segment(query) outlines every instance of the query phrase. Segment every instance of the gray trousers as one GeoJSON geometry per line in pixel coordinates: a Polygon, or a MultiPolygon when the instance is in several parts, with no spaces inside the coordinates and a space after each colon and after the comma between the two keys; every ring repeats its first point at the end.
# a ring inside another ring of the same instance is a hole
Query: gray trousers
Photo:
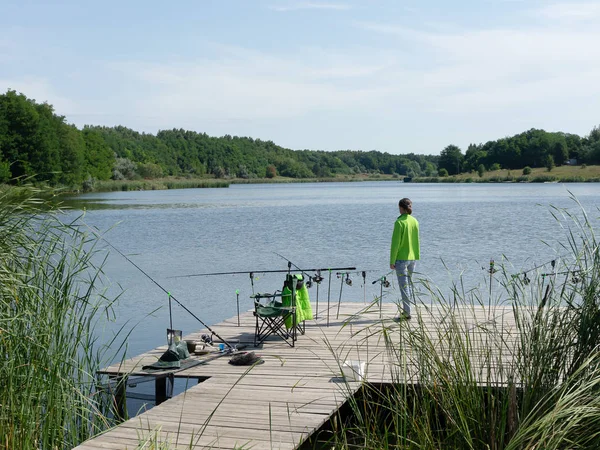
{"type": "Polygon", "coordinates": [[[412,275],[416,266],[416,261],[410,260],[397,260],[395,263],[395,268],[398,280],[398,283],[401,294],[403,305],[403,310],[405,314],[410,315],[410,302],[412,297],[414,300],[414,286],[412,282],[412,275]]]}

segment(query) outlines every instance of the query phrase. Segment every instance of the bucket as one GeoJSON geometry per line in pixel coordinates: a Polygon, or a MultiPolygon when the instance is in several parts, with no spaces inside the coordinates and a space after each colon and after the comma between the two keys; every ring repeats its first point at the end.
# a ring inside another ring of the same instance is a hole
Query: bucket
{"type": "Polygon", "coordinates": [[[342,366],[342,373],[344,378],[348,381],[361,381],[364,376],[365,362],[358,361],[352,360],[346,360],[342,366]]]}
{"type": "Polygon", "coordinates": [[[195,340],[186,340],[186,342],[187,348],[189,353],[194,353],[196,349],[196,346],[197,344],[195,340]]]}

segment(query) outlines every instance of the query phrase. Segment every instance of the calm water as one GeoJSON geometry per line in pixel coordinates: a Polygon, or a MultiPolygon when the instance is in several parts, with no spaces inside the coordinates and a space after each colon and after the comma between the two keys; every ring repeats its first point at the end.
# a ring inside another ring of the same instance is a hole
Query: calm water
{"type": "MultiPolygon", "coordinates": [[[[278,253],[302,268],[356,267],[358,272],[366,270],[366,295],[360,274],[352,275],[353,285],[343,287],[343,301],[371,300],[379,294],[379,285],[371,282],[388,273],[388,253],[393,223],[398,214],[397,202],[403,196],[413,200],[413,214],[421,223],[422,259],[417,268],[421,277],[431,280],[444,292],[448,292],[453,279],[462,274],[469,287],[485,282],[490,259],[508,261],[517,273],[553,259],[565,240],[565,232],[550,213],[550,205],[576,212],[579,207],[568,197],[571,190],[597,223],[600,204],[600,184],[404,184],[397,182],[356,183],[236,185],[226,189],[204,189],[88,194],[77,197],[77,206],[86,208],[85,223],[107,231],[106,239],[209,325],[236,315],[236,289],[243,311],[252,308],[250,276],[246,274],[221,276],[179,277],[185,275],[218,272],[255,271],[255,291],[266,292],[281,288],[283,275],[260,274],[260,270],[283,270],[288,264],[278,253]]],[[[105,268],[110,295],[125,290],[117,307],[117,323],[107,326],[105,337],[123,324],[135,328],[128,341],[130,356],[165,343],[165,330],[169,324],[167,295],[123,257],[105,245],[109,257],[105,268]]],[[[174,326],[187,333],[202,328],[200,324],[174,304],[174,326]]],[[[333,273],[331,301],[336,302],[339,294],[340,280],[333,273]]],[[[327,278],[320,288],[319,302],[327,302],[327,278]]],[[[393,287],[385,297],[395,299],[397,292],[393,287]]],[[[309,291],[313,300],[316,292],[314,287],[309,291]]]]}

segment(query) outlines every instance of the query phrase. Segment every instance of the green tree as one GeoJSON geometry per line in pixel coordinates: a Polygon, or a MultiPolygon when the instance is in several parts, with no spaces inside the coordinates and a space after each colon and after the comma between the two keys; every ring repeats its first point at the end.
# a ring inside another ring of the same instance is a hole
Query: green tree
{"type": "Polygon", "coordinates": [[[85,158],[82,150],[85,148],[85,142],[81,133],[76,127],[62,124],[60,136],[60,147],[59,151],[60,159],[60,172],[58,182],[64,185],[75,187],[80,186],[83,180],[83,172],[85,165],[85,158]]]}
{"type": "Polygon", "coordinates": [[[558,139],[552,146],[551,154],[553,157],[554,161],[558,166],[562,165],[569,160],[569,153],[567,145],[566,140],[562,139],[558,139]]]}
{"type": "Polygon", "coordinates": [[[438,165],[438,169],[444,169],[451,175],[457,174],[461,173],[461,169],[463,162],[464,157],[461,152],[460,148],[454,145],[449,145],[444,148],[440,154],[438,165]]]}
{"type": "Polygon", "coordinates": [[[555,164],[554,159],[552,155],[548,154],[545,158],[545,164],[544,164],[547,170],[548,171],[552,171],[552,170],[555,166],[555,164]]]}
{"type": "Polygon", "coordinates": [[[11,178],[22,177],[28,175],[34,175],[32,161],[37,150],[41,145],[38,131],[39,115],[34,106],[23,94],[18,94],[13,90],[8,90],[6,94],[0,96],[0,120],[2,127],[1,158],[10,164],[11,178]]]}
{"type": "Polygon", "coordinates": [[[482,164],[480,164],[477,169],[478,174],[481,179],[485,173],[485,166],[482,164]]]}
{"type": "Polygon", "coordinates": [[[82,132],[85,148],[84,157],[85,155],[85,166],[84,171],[92,177],[99,180],[107,180],[111,178],[113,168],[115,161],[115,154],[106,142],[98,130],[90,127],[85,127],[82,132]]]}

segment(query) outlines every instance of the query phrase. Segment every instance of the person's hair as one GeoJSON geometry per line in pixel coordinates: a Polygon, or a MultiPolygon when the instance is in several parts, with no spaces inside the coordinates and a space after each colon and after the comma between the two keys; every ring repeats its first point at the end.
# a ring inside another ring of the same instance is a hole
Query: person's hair
{"type": "Polygon", "coordinates": [[[404,198],[399,201],[399,206],[403,208],[409,215],[412,214],[412,204],[411,200],[407,198],[404,198]]]}

